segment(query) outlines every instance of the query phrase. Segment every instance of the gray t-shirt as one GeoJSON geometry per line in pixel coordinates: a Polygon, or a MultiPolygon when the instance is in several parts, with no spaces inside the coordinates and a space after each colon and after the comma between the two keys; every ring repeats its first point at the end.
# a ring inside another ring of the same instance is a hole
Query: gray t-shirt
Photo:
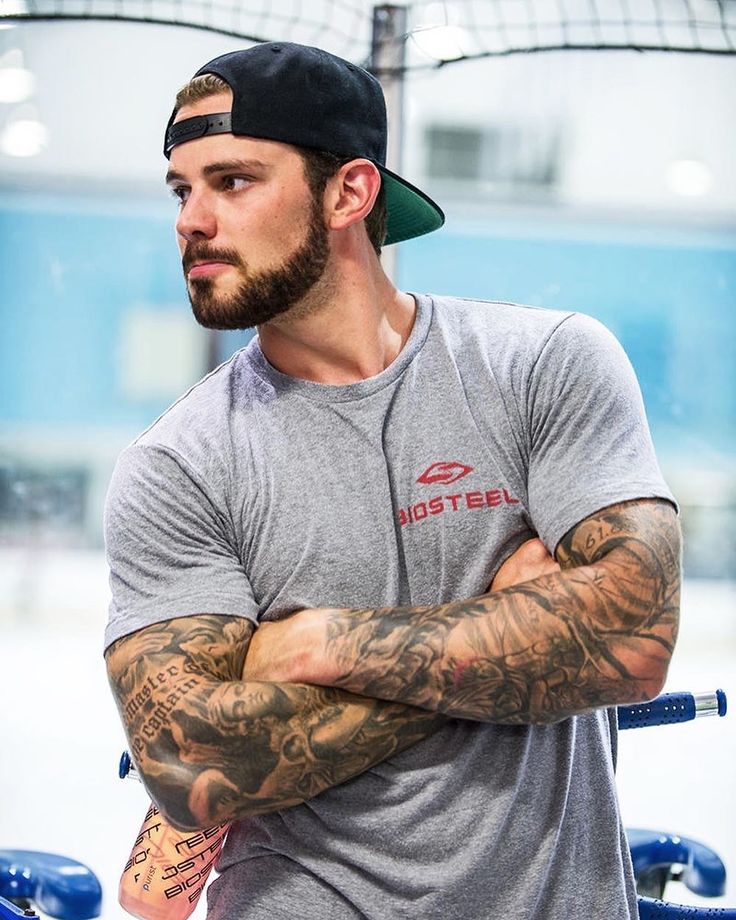
{"type": "MultiPolygon", "coordinates": [[[[105,643],[161,620],[206,612],[272,620],[300,607],[355,607],[442,603],[483,593],[506,556],[535,533],[551,550],[578,521],[613,502],[648,497],[672,499],[658,468],[634,371],[613,336],[591,317],[509,304],[417,295],[417,319],[404,349],[385,372],[356,384],[329,386],[284,376],[267,363],[256,340],[190,390],[120,456],[108,495],[106,529],[113,595],[105,643]]],[[[633,877],[615,793],[615,715],[603,710],[550,725],[501,726],[454,720],[431,738],[297,807],[240,822],[231,829],[221,861],[222,874],[209,889],[210,916],[219,920],[393,920],[486,920],[583,920],[604,916],[619,920],[637,917],[633,877]]]]}

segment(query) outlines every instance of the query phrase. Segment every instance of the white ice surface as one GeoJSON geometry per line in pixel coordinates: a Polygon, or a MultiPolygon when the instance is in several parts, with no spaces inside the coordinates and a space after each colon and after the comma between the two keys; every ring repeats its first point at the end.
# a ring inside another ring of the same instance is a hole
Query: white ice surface
{"type": "MultiPolygon", "coordinates": [[[[0,848],[38,849],[70,856],[90,866],[101,880],[104,894],[103,920],[124,920],[127,916],[116,903],[117,881],[148,804],[144,789],[134,782],[120,782],[115,771],[125,740],[108,688],[102,654],[102,633],[106,615],[107,589],[105,564],[100,554],[6,553],[0,555],[0,698],[2,702],[2,734],[0,750],[0,848]]],[[[666,689],[700,691],[722,687],[731,696],[732,712],[724,719],[705,719],[687,724],[621,733],[618,779],[625,824],[670,831],[698,839],[716,849],[734,874],[723,899],[703,901],[680,886],[672,886],[668,896],[673,900],[716,907],[736,906],[736,790],[734,775],[736,751],[736,584],[689,581],[685,586],[680,640],[666,689]]],[[[192,918],[200,920],[205,916],[202,902],[192,918]]]]}

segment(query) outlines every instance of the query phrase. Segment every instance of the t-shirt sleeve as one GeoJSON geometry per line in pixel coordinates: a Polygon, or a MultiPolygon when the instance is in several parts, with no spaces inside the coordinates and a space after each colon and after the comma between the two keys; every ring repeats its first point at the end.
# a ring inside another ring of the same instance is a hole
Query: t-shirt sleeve
{"type": "Polygon", "coordinates": [[[212,494],[201,480],[176,453],[160,448],[134,445],[122,453],[115,468],[106,500],[104,527],[112,597],[105,637],[105,648],[120,637],[143,627],[172,618],[203,613],[241,616],[257,621],[257,605],[237,551],[224,499],[212,494]]]}
{"type": "Polygon", "coordinates": [[[529,377],[527,412],[530,442],[528,484],[529,511],[540,538],[551,551],[570,528],[602,508],[618,502],[642,498],[664,498],[677,505],[658,467],[638,381],[622,346],[600,322],[582,314],[570,314],[553,330],[534,364],[529,377]]]}

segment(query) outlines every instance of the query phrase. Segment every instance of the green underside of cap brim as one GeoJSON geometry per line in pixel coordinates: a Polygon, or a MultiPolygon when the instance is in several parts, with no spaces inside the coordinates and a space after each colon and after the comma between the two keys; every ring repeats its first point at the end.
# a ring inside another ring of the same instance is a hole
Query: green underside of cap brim
{"type": "Polygon", "coordinates": [[[382,166],[378,166],[382,175],[386,198],[387,218],[385,245],[396,243],[423,235],[438,229],[444,224],[445,216],[439,206],[421,191],[382,166]]]}

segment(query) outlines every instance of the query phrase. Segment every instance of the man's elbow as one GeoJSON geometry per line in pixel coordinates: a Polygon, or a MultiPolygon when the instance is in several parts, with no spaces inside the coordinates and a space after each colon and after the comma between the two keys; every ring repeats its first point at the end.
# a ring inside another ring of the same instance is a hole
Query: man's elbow
{"type": "Polygon", "coordinates": [[[227,804],[209,795],[197,795],[197,787],[202,784],[197,776],[188,781],[192,785],[181,786],[169,777],[144,778],[144,782],[151,798],[166,822],[177,830],[185,832],[203,831],[248,815],[247,808],[239,807],[236,815],[234,803],[227,804]]]}
{"type": "Polygon", "coordinates": [[[622,676],[620,683],[622,698],[616,700],[617,705],[622,705],[651,700],[657,697],[664,688],[675,643],[674,634],[666,639],[658,635],[646,634],[633,640],[627,654],[623,659],[626,671],[622,676]]]}
{"type": "Polygon", "coordinates": [[[220,764],[199,763],[196,767],[183,761],[180,752],[173,750],[169,756],[156,763],[156,773],[141,769],[141,777],[151,798],[168,824],[182,831],[204,830],[226,823],[276,811],[303,801],[303,797],[285,795],[275,797],[260,790],[248,792],[238,787],[237,777],[227,775],[220,764]]]}
{"type": "Polygon", "coordinates": [[[192,831],[206,829],[220,822],[211,819],[198,808],[192,808],[191,792],[197,773],[191,766],[187,766],[173,751],[167,756],[162,756],[160,750],[155,762],[142,759],[137,767],[141,779],[152,801],[158,809],[162,817],[168,824],[181,831],[192,831]]]}
{"type": "Polygon", "coordinates": [[[640,682],[641,693],[638,699],[634,700],[622,700],[617,705],[626,705],[632,703],[652,700],[659,696],[664,687],[667,674],[667,668],[656,671],[640,682]]]}
{"type": "Polygon", "coordinates": [[[621,619],[619,636],[613,639],[609,649],[609,660],[618,661],[621,691],[632,698],[616,700],[619,705],[654,699],[662,692],[676,643],[679,626],[681,580],[678,543],[669,554],[663,554],[658,567],[660,577],[652,588],[648,601],[644,595],[639,600],[638,609],[630,605],[626,616],[621,619]]]}

